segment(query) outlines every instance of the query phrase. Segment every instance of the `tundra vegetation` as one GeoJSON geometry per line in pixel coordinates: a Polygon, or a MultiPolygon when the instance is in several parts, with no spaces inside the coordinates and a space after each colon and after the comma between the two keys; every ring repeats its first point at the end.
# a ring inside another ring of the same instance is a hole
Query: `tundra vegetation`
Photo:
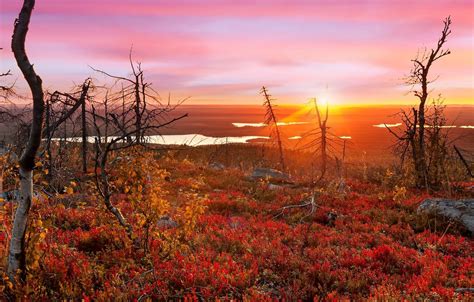
{"type": "Polygon", "coordinates": [[[244,145],[167,148],[150,144],[146,138],[187,116],[174,114],[177,103],[162,100],[148,83],[141,67],[130,58],[131,77],[116,76],[100,70],[93,70],[94,74],[104,76],[104,84],[90,78],[68,92],[43,92],[41,79],[26,56],[25,41],[35,0],[25,0],[15,27],[12,48],[21,71],[31,90],[34,105],[23,108],[9,103],[16,98],[14,88],[9,82],[10,71],[0,74],[1,126],[11,128],[1,155],[2,198],[0,202],[0,298],[14,300],[140,300],[294,300],[473,300],[473,233],[456,220],[417,212],[418,205],[428,197],[468,198],[473,196],[472,163],[449,140],[441,105],[434,106],[432,118],[428,118],[425,109],[428,73],[432,63],[450,52],[442,49],[452,23],[448,17],[437,48],[416,61],[410,84],[421,84],[422,90],[414,93],[420,100],[420,107],[402,115],[406,128],[404,133],[394,133],[398,142],[395,156],[402,159],[378,164],[365,160],[339,161],[345,158],[345,146],[329,148],[328,113],[322,115],[315,99],[316,126],[309,149],[285,149],[278,127],[278,117],[267,89],[262,89],[267,114],[264,120],[274,128],[276,146],[244,145]],[[268,177],[247,177],[256,168],[275,168],[283,171],[268,170],[268,177]],[[318,172],[318,181],[313,181],[314,169],[318,172]]]}

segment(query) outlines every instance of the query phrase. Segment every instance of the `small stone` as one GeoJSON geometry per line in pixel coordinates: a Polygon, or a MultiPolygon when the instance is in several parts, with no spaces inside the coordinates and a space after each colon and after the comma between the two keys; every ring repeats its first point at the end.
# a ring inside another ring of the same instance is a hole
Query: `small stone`
{"type": "Polygon", "coordinates": [[[167,229],[172,228],[174,228],[178,226],[177,222],[172,219],[168,216],[162,216],[157,222],[157,226],[163,228],[167,229]]]}
{"type": "Polygon", "coordinates": [[[226,169],[224,168],[226,167],[222,164],[217,162],[214,162],[209,165],[209,167],[210,169],[218,171],[226,169]]]}
{"type": "Polygon", "coordinates": [[[337,218],[337,213],[336,213],[332,211],[328,213],[327,218],[328,220],[327,225],[332,227],[335,226],[335,222],[337,218]]]}
{"type": "Polygon", "coordinates": [[[256,168],[253,172],[250,177],[251,179],[256,180],[265,179],[271,182],[276,183],[274,182],[281,183],[292,183],[291,179],[289,175],[280,171],[274,169],[264,168],[256,168]]]}

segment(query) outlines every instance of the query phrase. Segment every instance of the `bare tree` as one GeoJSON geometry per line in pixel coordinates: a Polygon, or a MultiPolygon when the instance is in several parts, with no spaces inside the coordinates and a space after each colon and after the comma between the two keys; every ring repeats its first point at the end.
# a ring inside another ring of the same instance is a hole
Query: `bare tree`
{"type": "Polygon", "coordinates": [[[316,128],[309,131],[302,135],[302,143],[306,139],[310,139],[302,147],[303,149],[308,148],[313,149],[315,154],[319,154],[319,157],[321,173],[317,182],[323,180],[326,175],[329,155],[330,153],[335,154],[336,152],[336,145],[342,146],[344,155],[345,157],[345,145],[336,135],[329,131],[330,127],[328,126],[329,110],[329,105],[326,105],[324,117],[321,113],[317,99],[315,97],[312,101],[314,106],[317,120],[316,128]]]}
{"type": "Polygon", "coordinates": [[[54,135],[54,133],[58,128],[62,124],[72,117],[74,113],[86,103],[87,97],[88,92],[91,84],[91,79],[87,78],[81,86],[79,92],[68,93],[56,91],[50,95],[52,101],[60,104],[64,106],[62,111],[57,114],[56,120],[50,123],[46,128],[44,137],[47,138],[54,135]],[[75,95],[79,94],[79,97],[75,96],[75,95]]]}
{"type": "MultiPolygon", "coordinates": [[[[11,83],[7,80],[12,74],[10,69],[8,71],[0,73],[0,124],[3,124],[4,128],[2,129],[9,129],[13,128],[16,130],[14,134],[18,139],[20,135],[20,129],[24,129],[27,128],[25,122],[24,122],[27,110],[27,108],[18,108],[15,104],[10,98],[19,96],[15,93],[14,87],[15,83],[11,83]]],[[[4,137],[2,141],[3,145],[6,145],[5,138],[11,136],[11,132],[7,130],[2,133],[4,137]]],[[[4,50],[1,47],[0,50],[4,50]]],[[[17,138],[15,141],[19,141],[17,138]]]]}
{"type": "Polygon", "coordinates": [[[132,238],[133,229],[117,207],[112,203],[111,198],[114,193],[110,184],[110,177],[109,173],[111,156],[118,151],[122,151],[137,146],[146,146],[146,137],[151,134],[157,134],[159,130],[187,116],[187,114],[172,118],[168,114],[183,102],[173,105],[168,98],[168,104],[162,104],[158,95],[145,80],[139,63],[137,68],[132,67],[132,79],[112,75],[103,71],[94,69],[115,81],[114,85],[107,89],[102,102],[95,102],[92,106],[92,122],[95,133],[95,156],[94,160],[95,182],[97,190],[107,208],[116,218],[121,226],[125,228],[130,238],[132,238]],[[113,87],[120,87],[118,91],[113,87]]]}
{"type": "MultiPolygon", "coordinates": [[[[391,133],[395,135],[399,142],[398,146],[401,150],[401,156],[403,161],[408,150],[411,150],[411,155],[416,175],[416,186],[422,188],[429,188],[431,180],[429,170],[429,161],[427,153],[427,135],[426,131],[427,125],[427,102],[430,92],[428,86],[436,80],[430,78],[430,70],[434,63],[443,57],[451,53],[449,49],[443,49],[444,45],[447,41],[447,37],[451,34],[451,18],[447,17],[444,21],[444,26],[435,48],[428,51],[426,50],[413,59],[413,67],[409,75],[406,79],[406,83],[412,86],[412,92],[418,99],[418,109],[412,108],[410,112],[401,111],[401,116],[405,129],[403,134],[398,134],[387,127],[391,133]]],[[[442,112],[438,111],[433,113],[437,120],[433,120],[433,123],[439,122],[442,112]]],[[[428,125],[434,130],[442,128],[435,125],[428,125]]],[[[437,133],[432,133],[431,138],[435,139],[437,133]]]]}
{"type": "Polygon", "coordinates": [[[88,143],[87,138],[88,134],[87,127],[86,104],[86,100],[87,92],[89,88],[90,84],[90,80],[88,83],[83,85],[83,89],[82,90],[81,97],[79,100],[81,103],[81,115],[82,137],[82,169],[84,174],[88,173],[87,172],[87,149],[88,143]]]}
{"type": "MultiPolygon", "coordinates": [[[[1,85],[0,83],[0,89],[1,95],[0,95],[2,99],[6,99],[8,94],[10,93],[13,88],[12,86],[8,86],[2,83],[1,85]]],[[[0,74],[0,78],[6,77],[11,75],[11,71],[9,69],[8,71],[0,74]]]]}
{"type": "MultiPolygon", "coordinates": [[[[12,75],[10,70],[8,70],[8,71],[0,73],[0,79],[2,79],[2,83],[1,81],[0,84],[0,101],[4,101],[8,100],[9,96],[13,94],[13,84],[9,85],[6,84],[3,80],[5,78],[12,75]]],[[[4,48],[0,48],[1,51],[4,48]]]]}
{"type": "Polygon", "coordinates": [[[273,101],[274,101],[264,85],[261,90],[261,93],[264,97],[264,101],[263,105],[266,109],[265,118],[265,124],[271,127],[270,138],[276,139],[279,155],[280,168],[284,171],[286,170],[285,162],[284,157],[283,145],[277,117],[275,113],[273,101]]]}
{"type": "Polygon", "coordinates": [[[317,115],[319,127],[321,135],[320,147],[321,155],[321,174],[320,179],[323,179],[325,175],[327,167],[327,131],[328,129],[327,124],[329,113],[329,106],[327,105],[324,119],[322,119],[316,97],[313,101],[314,101],[314,105],[317,115]]]}
{"type": "MultiPolygon", "coordinates": [[[[21,118],[23,115],[23,110],[14,110],[17,109],[9,98],[15,94],[14,89],[14,84],[9,84],[6,79],[12,75],[11,71],[9,70],[0,74],[0,124],[10,125],[14,124],[18,125],[23,124],[23,119],[21,118]]],[[[6,143],[2,140],[3,144],[6,143]]],[[[4,50],[1,47],[0,50],[4,50]]],[[[20,129],[17,126],[16,129],[20,129]]],[[[5,133],[3,133],[5,139],[5,133]]]]}
{"type": "MultiPolygon", "coordinates": [[[[76,91],[68,93],[57,91],[49,95],[46,101],[46,123],[43,138],[46,138],[46,151],[48,155],[49,169],[50,173],[53,173],[52,164],[53,159],[52,157],[51,146],[52,140],[56,135],[61,125],[73,122],[75,113],[81,108],[80,116],[81,124],[82,150],[82,167],[83,173],[87,173],[87,130],[86,107],[88,96],[92,83],[92,79],[88,78],[82,84],[78,86],[76,91]]],[[[66,137],[71,134],[65,133],[66,137]]]]}
{"type": "Polygon", "coordinates": [[[35,5],[35,0],[24,0],[23,5],[18,18],[16,19],[12,39],[12,48],[17,64],[29,86],[32,93],[33,101],[33,113],[29,138],[26,146],[19,160],[20,188],[20,196],[15,214],[10,242],[7,272],[12,282],[15,282],[16,273],[21,270],[20,279],[23,282],[26,278],[26,261],[25,236],[28,220],[28,215],[32,200],[33,194],[33,169],[35,165],[35,158],[41,143],[43,122],[44,104],[44,97],[41,78],[36,73],[33,66],[29,60],[25,50],[25,42],[31,15],[35,5]]]}

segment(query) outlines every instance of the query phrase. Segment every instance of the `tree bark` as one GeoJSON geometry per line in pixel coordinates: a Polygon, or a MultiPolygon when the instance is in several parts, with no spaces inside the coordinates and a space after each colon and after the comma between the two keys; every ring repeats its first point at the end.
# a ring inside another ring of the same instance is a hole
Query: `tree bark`
{"type": "Polygon", "coordinates": [[[428,95],[427,85],[428,81],[427,77],[429,69],[429,64],[428,67],[424,70],[422,78],[422,92],[420,98],[419,96],[420,101],[418,111],[418,120],[419,124],[418,133],[418,151],[417,162],[415,162],[418,179],[418,186],[421,187],[428,188],[427,165],[426,161],[425,140],[425,106],[428,95]]]}
{"type": "Polygon", "coordinates": [[[15,282],[16,273],[20,269],[20,280],[25,282],[26,272],[26,258],[25,235],[28,222],[28,215],[32,200],[33,194],[33,169],[35,165],[35,158],[41,143],[43,122],[44,106],[44,98],[41,79],[36,73],[26,54],[25,47],[25,41],[32,12],[35,4],[35,0],[25,0],[18,18],[15,22],[14,30],[12,38],[12,48],[17,64],[29,86],[32,93],[33,101],[33,115],[29,138],[28,142],[23,152],[19,161],[20,181],[20,196],[15,214],[9,252],[7,271],[11,281],[15,282]]]}
{"type": "Polygon", "coordinates": [[[45,126],[46,132],[45,134],[48,139],[46,145],[46,153],[48,157],[47,164],[48,173],[47,178],[50,184],[53,177],[53,161],[51,147],[51,136],[50,129],[51,107],[51,98],[47,98],[46,103],[46,107],[45,126]]]}
{"type": "Polygon", "coordinates": [[[318,181],[321,181],[324,177],[326,173],[327,167],[327,126],[328,114],[329,106],[326,106],[326,111],[324,120],[322,120],[318,104],[316,99],[314,99],[314,104],[317,115],[318,120],[318,124],[321,132],[321,146],[320,144],[321,152],[321,173],[320,177],[318,181]]]}
{"type": "Polygon", "coordinates": [[[56,121],[53,124],[47,123],[46,128],[44,132],[46,139],[50,140],[53,133],[55,131],[59,128],[60,125],[64,123],[83,105],[85,106],[87,95],[90,85],[90,78],[82,85],[82,90],[79,99],[76,98],[69,94],[57,92],[57,91],[52,95],[58,94],[73,99],[75,103],[70,110],[63,115],[56,121]]]}
{"type": "MultiPolygon", "coordinates": [[[[100,177],[102,184],[102,193],[106,207],[117,219],[120,225],[126,229],[128,237],[133,241],[133,236],[132,238],[133,231],[132,227],[126,220],[119,209],[114,206],[111,201],[112,192],[111,192],[108,180],[107,167],[107,160],[109,152],[109,148],[113,145],[111,143],[107,144],[101,159],[100,162],[101,173],[100,177]]],[[[96,171],[96,178],[97,176],[97,169],[96,171]]]]}
{"type": "Polygon", "coordinates": [[[88,173],[87,172],[87,128],[86,113],[86,109],[85,98],[82,102],[81,109],[82,129],[82,169],[84,174],[88,173]]]}
{"type": "Polygon", "coordinates": [[[428,189],[431,182],[429,173],[426,155],[425,128],[425,107],[429,94],[428,86],[432,81],[428,78],[430,69],[434,62],[442,57],[450,54],[450,50],[443,50],[442,48],[451,32],[450,28],[451,22],[450,16],[444,20],[444,27],[436,47],[430,51],[429,55],[424,57],[420,60],[417,59],[413,60],[415,67],[412,71],[412,78],[415,79],[415,83],[421,85],[421,91],[415,91],[415,96],[419,97],[418,120],[419,126],[418,130],[417,155],[417,160],[415,160],[415,169],[417,172],[417,186],[419,187],[428,189]]]}
{"type": "Polygon", "coordinates": [[[19,170],[20,178],[20,194],[17,208],[15,213],[11,239],[8,263],[8,273],[11,281],[15,281],[15,273],[20,271],[20,280],[24,281],[26,278],[26,268],[25,237],[28,220],[28,215],[31,205],[33,193],[33,183],[32,179],[33,175],[33,170],[24,170],[21,166],[19,170]]]}

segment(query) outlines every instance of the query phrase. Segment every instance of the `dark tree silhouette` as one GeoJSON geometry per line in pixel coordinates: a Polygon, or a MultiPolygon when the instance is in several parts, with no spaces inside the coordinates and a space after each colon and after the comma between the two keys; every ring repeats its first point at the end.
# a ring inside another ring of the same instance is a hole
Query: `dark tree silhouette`
{"type": "MultiPolygon", "coordinates": [[[[405,129],[403,134],[399,134],[387,127],[387,128],[399,141],[399,146],[402,150],[401,153],[402,163],[405,158],[407,152],[410,150],[416,176],[416,185],[420,188],[428,188],[432,180],[430,177],[427,150],[427,101],[430,93],[429,89],[429,85],[437,79],[430,79],[430,71],[434,63],[443,57],[451,54],[450,50],[443,48],[451,31],[451,18],[447,17],[444,21],[444,26],[435,48],[428,51],[426,49],[413,60],[413,66],[408,77],[406,79],[406,83],[412,86],[412,92],[418,99],[418,109],[412,108],[410,112],[401,111],[401,116],[405,129]]],[[[435,112],[434,118],[439,120],[441,112],[435,112]]]]}
{"type": "MultiPolygon", "coordinates": [[[[8,77],[12,75],[10,70],[8,70],[8,71],[0,73],[0,80],[1,78],[0,85],[0,101],[4,101],[8,100],[8,98],[13,92],[13,85],[8,85],[4,82],[4,78],[8,77]]],[[[0,50],[3,50],[3,48],[0,48],[0,50]]]]}
{"type": "Polygon", "coordinates": [[[321,118],[321,116],[318,104],[316,98],[314,100],[314,105],[317,115],[319,127],[321,135],[320,149],[321,153],[321,174],[320,179],[323,179],[326,173],[327,167],[327,134],[328,136],[327,129],[328,131],[327,123],[329,115],[329,106],[326,106],[326,110],[324,119],[321,118]]]}
{"type": "MultiPolygon", "coordinates": [[[[88,77],[82,84],[75,87],[72,92],[64,92],[56,91],[48,95],[46,99],[45,129],[43,133],[43,137],[45,140],[45,151],[48,156],[47,161],[50,181],[54,177],[55,171],[53,163],[54,159],[51,151],[52,139],[57,138],[59,130],[63,126],[64,130],[68,126],[72,125],[74,129],[74,122],[77,117],[76,113],[81,109],[80,115],[81,123],[82,145],[82,169],[84,173],[86,173],[87,163],[87,125],[85,109],[88,98],[88,94],[91,90],[92,80],[88,77]]],[[[65,140],[70,134],[65,130],[64,132],[65,140]]],[[[60,141],[60,143],[66,143],[64,142],[60,141]]]]}
{"type": "Polygon", "coordinates": [[[125,228],[130,238],[132,239],[133,228],[127,221],[118,208],[112,203],[111,198],[114,193],[109,183],[109,161],[113,152],[131,148],[135,146],[146,146],[146,135],[155,134],[162,128],[168,126],[181,119],[187,117],[187,113],[174,118],[169,117],[169,113],[175,109],[184,101],[172,106],[169,99],[167,104],[162,104],[159,96],[152,88],[150,84],[144,81],[144,75],[139,63],[135,69],[130,58],[132,69],[132,78],[116,76],[100,70],[93,69],[115,81],[112,87],[105,87],[106,91],[102,101],[93,103],[91,112],[95,136],[95,147],[94,166],[96,187],[106,207],[116,218],[121,226],[125,228]],[[118,91],[114,87],[121,87],[118,91]]]}
{"type": "Polygon", "coordinates": [[[306,142],[302,146],[303,149],[309,148],[313,150],[321,164],[320,167],[320,176],[316,182],[323,180],[327,172],[329,154],[336,154],[336,145],[342,147],[345,154],[344,142],[333,133],[329,131],[330,127],[328,126],[329,110],[329,105],[327,105],[324,116],[321,113],[317,99],[315,98],[312,100],[316,115],[317,121],[315,128],[302,135],[302,142],[306,142]]]}
{"type": "Polygon", "coordinates": [[[279,154],[279,158],[280,168],[284,172],[286,169],[284,155],[284,149],[280,131],[277,117],[275,112],[274,103],[273,105],[274,100],[268,92],[267,88],[264,85],[261,90],[261,93],[264,97],[264,101],[263,105],[266,109],[265,118],[265,123],[271,128],[270,137],[276,140],[277,145],[279,154]]]}

